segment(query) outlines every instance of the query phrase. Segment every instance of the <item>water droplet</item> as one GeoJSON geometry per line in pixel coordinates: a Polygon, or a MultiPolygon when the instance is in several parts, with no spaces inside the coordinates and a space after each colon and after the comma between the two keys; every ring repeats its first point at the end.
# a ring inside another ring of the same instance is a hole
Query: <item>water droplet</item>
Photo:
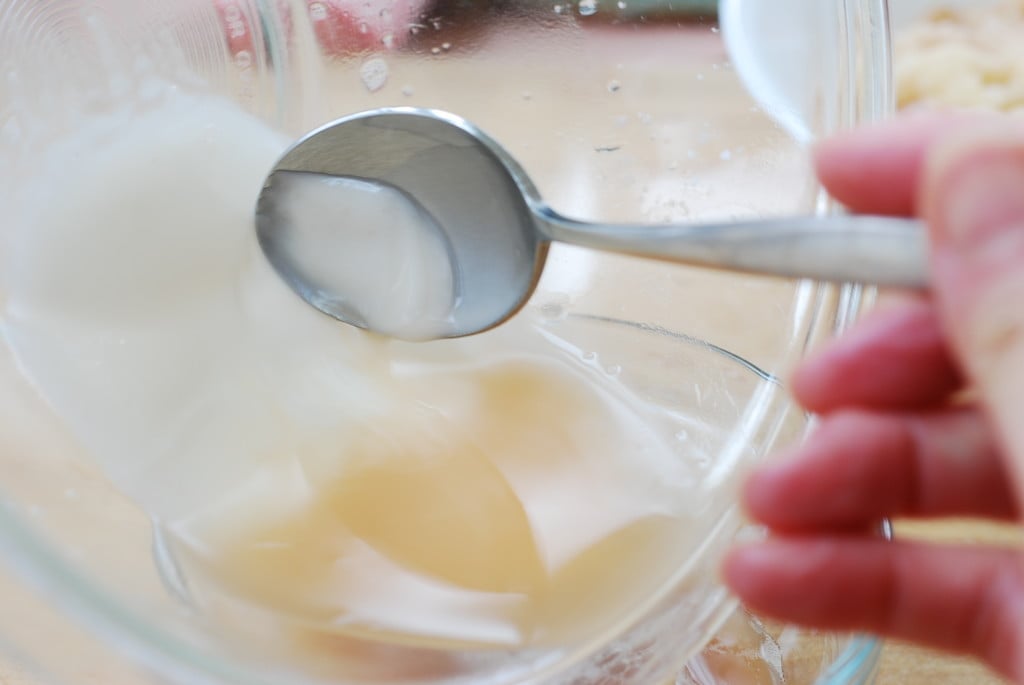
{"type": "Polygon", "coordinates": [[[702,81],[705,80],[705,76],[703,73],[699,73],[695,76],[698,81],[702,81]]]}
{"type": "Polygon", "coordinates": [[[711,32],[715,34],[718,34],[720,31],[719,27],[715,26],[716,27],[711,27],[711,32]]]}
{"type": "Polygon", "coordinates": [[[378,57],[368,59],[360,66],[360,77],[364,85],[371,93],[381,89],[385,84],[388,78],[389,69],[386,61],[382,58],[378,57]]]}
{"type": "Polygon", "coordinates": [[[627,3],[622,0],[617,1],[617,7],[620,9],[624,9],[627,7],[627,3]]]}
{"type": "Polygon", "coordinates": [[[557,4],[553,6],[553,11],[557,14],[561,14],[563,11],[563,6],[559,4],[557,4]]]}
{"type": "Polygon", "coordinates": [[[443,42],[441,46],[442,50],[446,51],[450,50],[451,46],[451,42],[443,42]]]}
{"type": "Polygon", "coordinates": [[[414,88],[410,85],[404,85],[401,90],[402,95],[406,97],[411,97],[415,92],[414,88]]]}
{"type": "Polygon", "coordinates": [[[441,53],[441,49],[438,47],[434,47],[430,50],[432,54],[437,55],[441,53]]]}
{"type": "Polygon", "coordinates": [[[583,352],[581,356],[584,361],[591,362],[595,361],[597,358],[597,354],[592,351],[583,352]]]}
{"type": "Polygon", "coordinates": [[[314,22],[319,22],[327,20],[328,12],[326,3],[322,2],[313,2],[308,5],[308,11],[310,19],[314,22]]]}
{"type": "Polygon", "coordinates": [[[609,365],[605,370],[609,376],[618,376],[622,371],[622,367],[619,365],[609,365]]]}
{"type": "Polygon", "coordinates": [[[593,16],[597,11],[597,0],[579,0],[578,10],[581,16],[593,16]]]}
{"type": "Polygon", "coordinates": [[[567,315],[567,311],[563,304],[552,302],[541,305],[541,315],[547,319],[556,321],[565,319],[567,315]]]}
{"type": "Polygon", "coordinates": [[[608,91],[612,93],[618,92],[621,88],[620,82],[616,80],[612,80],[608,82],[607,87],[608,91]]]}
{"type": "Polygon", "coordinates": [[[732,151],[727,149],[722,151],[719,156],[722,161],[729,161],[732,157],[732,151]]]}
{"type": "Polygon", "coordinates": [[[393,33],[388,33],[381,37],[381,42],[386,49],[390,50],[394,48],[395,41],[393,33]]]}
{"type": "Polygon", "coordinates": [[[361,21],[358,27],[358,30],[360,34],[367,34],[369,29],[367,23],[361,21]]]}
{"type": "Polygon", "coordinates": [[[687,430],[679,430],[674,436],[676,440],[683,441],[687,440],[689,437],[687,430]]]}
{"type": "Polygon", "coordinates": [[[442,22],[440,18],[435,18],[431,20],[431,24],[434,30],[440,30],[442,25],[442,22]]]}

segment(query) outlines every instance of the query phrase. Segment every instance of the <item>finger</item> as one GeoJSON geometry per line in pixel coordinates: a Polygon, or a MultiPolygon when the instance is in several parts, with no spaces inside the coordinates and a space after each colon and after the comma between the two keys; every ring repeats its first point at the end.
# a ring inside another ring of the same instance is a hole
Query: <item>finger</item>
{"type": "Polygon", "coordinates": [[[1015,456],[1010,465],[1018,484],[1018,497],[1024,497],[1024,363],[1024,126],[1007,124],[1000,128],[958,137],[941,147],[930,157],[922,194],[924,214],[931,226],[933,247],[932,268],[936,303],[953,348],[991,416],[1005,454],[1015,456]]]}
{"type": "Polygon", "coordinates": [[[933,143],[953,130],[967,126],[979,120],[978,116],[943,113],[915,113],[881,124],[849,131],[823,142],[817,148],[815,158],[819,178],[827,190],[839,201],[856,212],[877,214],[910,215],[915,213],[917,193],[927,151],[933,143]]]}
{"type": "Polygon", "coordinates": [[[743,602],[756,611],[784,620],[827,630],[862,631],[913,641],[935,648],[973,654],[1009,677],[1024,678],[1024,590],[1020,557],[1014,551],[983,548],[952,548],[870,539],[830,538],[792,538],[773,540],[732,551],[723,568],[726,581],[743,602]]]}
{"type": "Polygon", "coordinates": [[[839,408],[861,407],[870,408],[914,409],[942,404],[962,385],[961,375],[951,357],[937,313],[929,301],[907,300],[870,316],[852,330],[806,361],[797,369],[792,380],[793,393],[806,409],[824,414],[839,408]]]}
{"type": "Polygon", "coordinates": [[[1011,520],[1017,518],[1018,510],[1004,464],[992,440],[990,430],[981,414],[973,409],[950,409],[921,415],[901,415],[840,412],[824,419],[807,441],[790,456],[753,474],[744,489],[744,504],[753,519],[778,530],[853,529],[886,517],[980,516],[1011,520]]]}

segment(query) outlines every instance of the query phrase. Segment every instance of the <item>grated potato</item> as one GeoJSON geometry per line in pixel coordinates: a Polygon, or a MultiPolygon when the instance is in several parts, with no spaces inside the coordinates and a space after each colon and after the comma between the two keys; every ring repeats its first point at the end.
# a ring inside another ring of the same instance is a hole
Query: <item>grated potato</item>
{"type": "Polygon", "coordinates": [[[900,108],[925,105],[1024,113],[1024,0],[1004,0],[992,6],[937,10],[896,37],[894,62],[897,103],[900,108]]]}

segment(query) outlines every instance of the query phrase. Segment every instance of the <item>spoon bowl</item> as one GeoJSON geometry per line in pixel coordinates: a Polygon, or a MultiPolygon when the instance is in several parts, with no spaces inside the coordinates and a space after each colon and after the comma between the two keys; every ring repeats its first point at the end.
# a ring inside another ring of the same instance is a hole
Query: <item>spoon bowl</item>
{"type": "MultiPolygon", "coordinates": [[[[428,337],[457,337],[486,330],[514,315],[526,303],[539,278],[550,241],[536,230],[532,206],[539,204],[539,196],[523,170],[491,138],[465,120],[443,112],[394,107],[347,117],[314,131],[294,145],[277,164],[260,197],[257,213],[257,232],[262,249],[279,274],[309,302],[330,316],[366,328],[365,317],[353,312],[349,302],[328,273],[312,277],[308,268],[308,253],[331,243],[335,235],[310,235],[300,242],[281,215],[289,200],[278,181],[284,172],[302,172],[367,180],[397,188],[420,205],[444,232],[453,267],[452,326],[428,337]]],[[[344,236],[344,220],[340,216],[336,234],[344,236]]],[[[395,337],[422,337],[389,330],[395,337]]]]}
{"type": "Polygon", "coordinates": [[[262,250],[282,278],[309,303],[338,320],[394,337],[413,340],[460,337],[487,331],[511,317],[528,301],[541,275],[550,241],[557,240],[581,246],[688,264],[781,276],[915,288],[926,286],[926,242],[923,227],[914,220],[866,216],[800,217],[707,225],[620,225],[587,223],[561,216],[545,204],[524,170],[494,139],[461,117],[433,109],[385,108],[344,117],[306,135],[287,151],[269,175],[257,205],[256,230],[262,250]],[[362,243],[352,238],[355,231],[389,230],[387,223],[373,215],[370,228],[346,220],[343,204],[327,221],[305,222],[295,206],[300,202],[286,179],[306,173],[325,179],[351,179],[396,192],[423,215],[422,231],[437,232],[448,258],[419,268],[395,268],[387,263],[402,246],[387,235],[375,254],[359,254],[362,243]],[[438,306],[419,297],[427,288],[425,272],[445,271],[443,316],[420,314],[438,306]],[[392,303],[393,283],[405,281],[404,316],[375,322],[372,310],[392,303]],[[350,269],[340,266],[343,253],[347,264],[362,264],[356,289],[350,269]],[[331,268],[334,257],[339,256],[339,268],[331,268]],[[370,290],[376,297],[358,296],[370,290]]]}

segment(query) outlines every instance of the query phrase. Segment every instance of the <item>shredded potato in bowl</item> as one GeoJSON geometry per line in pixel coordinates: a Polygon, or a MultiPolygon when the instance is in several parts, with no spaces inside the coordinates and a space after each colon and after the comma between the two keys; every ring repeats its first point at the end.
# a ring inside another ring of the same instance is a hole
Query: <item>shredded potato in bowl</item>
{"type": "Polygon", "coordinates": [[[996,3],[932,10],[916,23],[897,33],[895,44],[895,79],[898,107],[931,106],[1024,113],[1024,0],[1002,0],[996,3]]]}

